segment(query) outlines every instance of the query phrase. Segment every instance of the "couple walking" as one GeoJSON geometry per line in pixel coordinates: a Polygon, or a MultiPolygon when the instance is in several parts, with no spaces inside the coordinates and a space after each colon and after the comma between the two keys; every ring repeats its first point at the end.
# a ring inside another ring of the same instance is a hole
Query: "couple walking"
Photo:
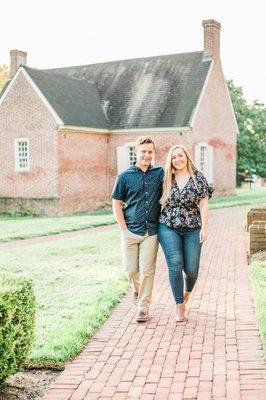
{"type": "Polygon", "coordinates": [[[174,299],[177,306],[176,317],[177,322],[186,321],[185,312],[185,305],[196,282],[198,275],[200,256],[202,244],[207,239],[208,207],[208,200],[211,196],[213,191],[203,174],[196,168],[188,152],[183,146],[179,145],[172,147],[168,154],[165,168],[151,166],[155,151],[155,144],[151,137],[139,137],[135,143],[136,164],[120,174],[117,178],[112,196],[113,200],[113,210],[121,231],[121,239],[123,262],[133,286],[134,292],[134,301],[137,307],[137,322],[149,321],[149,308],[151,300],[158,248],[160,242],[167,262],[170,283],[174,299]]]}

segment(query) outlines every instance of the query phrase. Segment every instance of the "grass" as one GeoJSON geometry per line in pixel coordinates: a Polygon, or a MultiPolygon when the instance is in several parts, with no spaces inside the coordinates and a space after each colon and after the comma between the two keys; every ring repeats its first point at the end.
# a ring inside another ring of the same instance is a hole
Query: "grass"
{"type": "Polygon", "coordinates": [[[109,314],[111,309],[119,300],[125,292],[128,286],[128,280],[121,265],[119,232],[117,230],[110,232],[104,232],[68,239],[59,239],[53,242],[37,244],[17,249],[2,250],[0,254],[0,270],[22,275],[33,279],[37,301],[37,313],[35,339],[29,363],[38,364],[59,363],[71,359],[80,352],[97,327],[101,325],[109,314]]]}
{"type": "Polygon", "coordinates": [[[77,215],[65,217],[23,217],[2,217],[0,220],[0,242],[4,242],[42,236],[85,229],[87,228],[113,224],[115,223],[115,219],[111,212],[112,211],[104,212],[95,212],[81,215],[77,215]]]}
{"type": "Polygon", "coordinates": [[[235,195],[221,196],[212,198],[209,202],[210,209],[214,209],[230,207],[243,205],[247,205],[251,204],[255,206],[257,205],[261,206],[262,205],[266,205],[266,188],[256,190],[242,189],[237,189],[235,195]]]}
{"type": "MultiPolygon", "coordinates": [[[[13,240],[27,239],[27,238],[43,236],[60,233],[80,230],[92,227],[114,224],[115,220],[111,210],[107,211],[92,212],[86,214],[64,217],[53,217],[49,218],[45,217],[0,217],[0,242],[5,242],[13,240]]],[[[266,189],[255,190],[239,189],[235,195],[215,197],[210,200],[210,209],[214,209],[252,204],[253,206],[266,204],[266,189]]]]}
{"type": "Polygon", "coordinates": [[[249,267],[249,272],[253,290],[255,303],[256,314],[258,323],[263,345],[264,353],[266,356],[266,263],[265,259],[262,261],[252,261],[249,267]]]}

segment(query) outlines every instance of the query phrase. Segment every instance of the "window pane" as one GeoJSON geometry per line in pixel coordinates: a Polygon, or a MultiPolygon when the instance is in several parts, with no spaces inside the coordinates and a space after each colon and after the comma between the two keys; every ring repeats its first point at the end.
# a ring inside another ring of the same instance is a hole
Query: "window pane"
{"type": "Polygon", "coordinates": [[[28,141],[26,140],[15,140],[15,155],[16,163],[18,170],[28,170],[29,163],[28,156],[29,158],[28,151],[28,141]]]}
{"type": "Polygon", "coordinates": [[[134,146],[130,146],[129,148],[129,152],[130,166],[135,165],[136,163],[136,156],[134,150],[135,150],[134,146]]]}

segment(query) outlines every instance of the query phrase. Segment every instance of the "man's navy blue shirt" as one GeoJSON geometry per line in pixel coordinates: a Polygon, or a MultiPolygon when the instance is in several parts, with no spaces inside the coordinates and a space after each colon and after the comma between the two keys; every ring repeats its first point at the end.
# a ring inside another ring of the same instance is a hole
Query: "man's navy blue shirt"
{"type": "Polygon", "coordinates": [[[153,235],[157,234],[158,228],[158,222],[161,210],[161,206],[159,202],[162,194],[163,168],[150,165],[146,172],[144,172],[136,166],[132,166],[117,177],[112,197],[114,199],[123,201],[123,209],[126,225],[129,230],[136,234],[144,236],[147,230],[149,235],[153,235]]]}

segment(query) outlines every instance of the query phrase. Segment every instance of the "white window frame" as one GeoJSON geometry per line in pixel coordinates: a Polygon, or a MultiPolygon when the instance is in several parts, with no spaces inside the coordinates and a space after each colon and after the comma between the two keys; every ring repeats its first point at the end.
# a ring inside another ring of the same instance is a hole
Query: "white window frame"
{"type": "Polygon", "coordinates": [[[14,140],[15,160],[15,171],[18,172],[28,172],[30,169],[29,149],[29,138],[17,138],[14,140]],[[20,145],[21,142],[26,142],[27,144],[27,150],[26,152],[21,154],[20,145]],[[20,165],[23,163],[27,164],[24,166],[20,165]]]}
{"type": "Polygon", "coordinates": [[[129,167],[136,164],[136,156],[134,151],[135,149],[135,143],[130,143],[132,144],[128,144],[124,145],[128,148],[129,156],[129,167]],[[131,158],[131,150],[133,154],[133,161],[131,158]]]}
{"type": "Polygon", "coordinates": [[[195,145],[195,164],[198,169],[203,173],[210,184],[214,183],[213,182],[213,147],[209,145],[209,144],[205,142],[202,142],[195,145]],[[201,162],[201,152],[202,148],[204,148],[206,152],[206,166],[202,171],[201,162]]]}

